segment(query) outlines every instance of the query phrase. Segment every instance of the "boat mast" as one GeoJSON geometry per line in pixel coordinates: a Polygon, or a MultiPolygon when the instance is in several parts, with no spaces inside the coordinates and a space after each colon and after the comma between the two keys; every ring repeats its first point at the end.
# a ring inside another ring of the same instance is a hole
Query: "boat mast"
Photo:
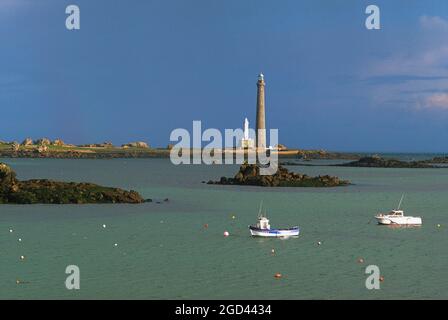
{"type": "Polygon", "coordinates": [[[262,217],[262,210],[263,204],[263,200],[261,200],[259,209],[259,213],[258,216],[261,217],[262,217]]]}
{"type": "Polygon", "coordinates": [[[402,194],[402,196],[398,205],[397,211],[398,210],[399,210],[401,206],[404,196],[404,194],[402,194]]]}

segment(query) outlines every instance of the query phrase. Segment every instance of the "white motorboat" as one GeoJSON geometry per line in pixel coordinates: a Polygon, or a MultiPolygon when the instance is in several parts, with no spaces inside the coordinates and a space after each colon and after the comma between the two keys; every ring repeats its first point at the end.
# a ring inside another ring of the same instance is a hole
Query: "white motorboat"
{"type": "Polygon", "coordinates": [[[401,205],[404,195],[403,195],[400,201],[398,208],[394,210],[392,210],[388,213],[380,213],[375,216],[375,218],[380,225],[422,225],[422,221],[421,217],[406,216],[404,215],[404,211],[399,209],[401,205]]]}
{"type": "Polygon", "coordinates": [[[404,216],[404,212],[401,210],[393,210],[386,214],[380,213],[377,215],[375,217],[378,223],[378,224],[385,225],[421,225],[422,221],[421,217],[404,216]]]}

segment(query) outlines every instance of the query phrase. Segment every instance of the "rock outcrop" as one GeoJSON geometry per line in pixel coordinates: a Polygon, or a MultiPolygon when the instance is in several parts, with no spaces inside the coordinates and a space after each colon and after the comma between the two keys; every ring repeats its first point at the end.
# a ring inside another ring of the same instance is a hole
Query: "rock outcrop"
{"type": "Polygon", "coordinates": [[[1,195],[3,194],[7,194],[13,192],[17,190],[17,181],[15,172],[8,166],[6,164],[0,163],[0,203],[1,201],[1,195]]]}
{"type": "Polygon", "coordinates": [[[128,191],[116,188],[105,187],[90,183],[59,182],[48,180],[37,180],[21,181],[17,180],[15,172],[6,164],[0,163],[0,204],[82,204],[105,203],[142,203],[146,201],[135,191],[128,191]]]}
{"type": "Polygon", "coordinates": [[[385,159],[378,156],[371,156],[369,157],[364,157],[356,161],[336,165],[334,166],[357,167],[365,167],[388,168],[433,168],[435,167],[422,161],[410,161],[410,162],[393,159],[385,159]]]}
{"type": "Polygon", "coordinates": [[[279,166],[277,172],[273,175],[260,175],[260,166],[253,164],[242,164],[238,173],[232,178],[221,177],[220,181],[209,181],[208,184],[237,185],[245,185],[269,187],[331,187],[348,185],[350,184],[347,180],[342,180],[337,177],[327,175],[323,176],[311,177],[304,174],[296,173],[288,171],[285,167],[279,166]]]}
{"type": "Polygon", "coordinates": [[[60,147],[65,146],[65,144],[63,140],[59,139],[55,139],[52,143],[53,146],[56,146],[60,147]]]}
{"type": "Polygon", "coordinates": [[[32,146],[33,144],[33,140],[30,138],[26,138],[22,143],[21,145],[24,146],[32,146]]]}
{"type": "Polygon", "coordinates": [[[15,141],[10,144],[11,146],[11,150],[14,152],[18,152],[20,149],[20,144],[17,142],[15,141]]]}
{"type": "Polygon", "coordinates": [[[149,145],[148,144],[144,142],[139,141],[137,142],[133,142],[125,144],[122,145],[123,148],[144,148],[148,149],[149,147],[149,145]]]}
{"type": "Polygon", "coordinates": [[[361,158],[361,156],[357,154],[347,153],[332,152],[324,150],[298,150],[296,156],[297,159],[304,160],[311,160],[332,159],[338,159],[357,160],[361,158]]]}
{"type": "Polygon", "coordinates": [[[49,150],[47,145],[39,145],[37,149],[38,154],[39,153],[44,153],[49,151],[47,150],[49,150]]]}
{"type": "Polygon", "coordinates": [[[447,164],[448,162],[448,156],[437,156],[439,157],[435,157],[429,160],[422,160],[422,162],[430,164],[447,164]]]}
{"type": "Polygon", "coordinates": [[[51,141],[49,139],[45,138],[40,138],[42,139],[39,139],[35,141],[34,142],[35,145],[44,145],[48,146],[51,145],[51,141]]]}
{"type": "Polygon", "coordinates": [[[289,149],[285,146],[286,145],[281,144],[278,144],[273,148],[276,149],[279,151],[284,151],[289,149]]]}

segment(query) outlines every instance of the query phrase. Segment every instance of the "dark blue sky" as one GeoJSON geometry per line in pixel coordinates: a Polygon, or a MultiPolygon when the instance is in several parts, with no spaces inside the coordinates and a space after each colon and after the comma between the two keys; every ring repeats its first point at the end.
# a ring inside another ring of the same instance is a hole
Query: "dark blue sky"
{"type": "Polygon", "coordinates": [[[59,138],[71,143],[101,142],[109,140],[117,144],[144,139],[154,146],[166,146],[173,128],[191,128],[193,120],[201,120],[206,128],[239,128],[246,115],[254,126],[257,73],[263,71],[267,85],[267,127],[279,129],[280,142],[291,147],[352,151],[380,151],[439,152],[448,151],[448,2],[444,0],[370,1],[331,0],[326,1],[270,0],[130,0],[0,0],[0,99],[1,113],[0,140],[22,140],[25,136],[59,138]],[[81,8],[81,31],[68,31],[65,27],[65,7],[75,3],[81,8]],[[367,4],[377,4],[381,10],[381,30],[365,30],[365,10],[367,4]]]}

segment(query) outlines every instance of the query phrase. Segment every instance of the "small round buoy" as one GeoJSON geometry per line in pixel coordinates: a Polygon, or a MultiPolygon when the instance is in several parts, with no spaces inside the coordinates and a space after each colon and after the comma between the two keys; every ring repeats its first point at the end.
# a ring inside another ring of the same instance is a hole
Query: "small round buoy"
{"type": "Polygon", "coordinates": [[[357,262],[360,263],[364,263],[364,259],[362,258],[358,258],[357,262]]]}
{"type": "Polygon", "coordinates": [[[231,234],[227,231],[225,231],[223,235],[225,236],[223,237],[227,237],[231,234]]]}
{"type": "Polygon", "coordinates": [[[437,224],[437,227],[440,228],[442,226],[439,224],[437,224]]]}
{"type": "Polygon", "coordinates": [[[12,233],[13,231],[13,229],[9,229],[9,232],[12,233]]]}
{"type": "Polygon", "coordinates": [[[21,255],[20,258],[21,260],[25,260],[25,256],[23,255],[21,255]]]}
{"type": "Polygon", "coordinates": [[[317,244],[318,245],[320,246],[322,243],[321,241],[318,241],[317,244]]]}
{"type": "Polygon", "coordinates": [[[275,254],[275,249],[271,249],[271,254],[275,254]]]}
{"type": "Polygon", "coordinates": [[[384,276],[380,276],[379,280],[381,281],[379,282],[383,282],[385,280],[384,276]]]}
{"type": "Polygon", "coordinates": [[[281,273],[277,273],[273,276],[277,279],[278,279],[282,278],[282,274],[281,273]]]}
{"type": "Polygon", "coordinates": [[[115,242],[114,247],[117,247],[119,245],[116,243],[115,242]]]}
{"type": "Polygon", "coordinates": [[[18,285],[22,282],[18,279],[16,281],[17,286],[18,285]]]}
{"type": "Polygon", "coordinates": [[[234,214],[232,217],[232,219],[235,219],[236,218],[234,214]]]}
{"type": "Polygon", "coordinates": [[[20,238],[17,240],[20,242],[23,240],[20,238]]]}
{"type": "Polygon", "coordinates": [[[102,227],[105,228],[107,227],[106,224],[103,224],[102,227]]]}

